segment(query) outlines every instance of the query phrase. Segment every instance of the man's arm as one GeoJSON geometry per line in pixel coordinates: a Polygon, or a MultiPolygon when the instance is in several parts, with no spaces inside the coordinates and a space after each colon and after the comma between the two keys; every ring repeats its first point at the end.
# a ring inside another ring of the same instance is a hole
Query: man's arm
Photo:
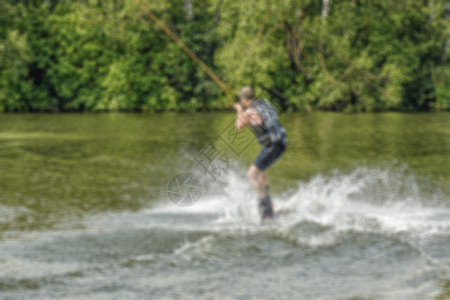
{"type": "Polygon", "coordinates": [[[233,107],[234,107],[237,113],[236,122],[236,127],[238,131],[242,130],[249,122],[249,116],[239,103],[234,103],[233,107]]]}

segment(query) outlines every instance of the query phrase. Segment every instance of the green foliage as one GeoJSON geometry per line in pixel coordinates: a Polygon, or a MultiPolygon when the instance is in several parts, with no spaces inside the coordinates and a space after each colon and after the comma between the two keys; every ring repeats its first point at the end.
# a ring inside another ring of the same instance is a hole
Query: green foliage
{"type": "Polygon", "coordinates": [[[180,110],[184,111],[222,109],[230,106],[221,89],[146,13],[149,8],[209,67],[236,90],[242,85],[253,84],[259,95],[271,98],[281,109],[308,111],[316,109],[344,111],[427,110],[450,110],[450,104],[450,54],[445,46],[450,44],[450,18],[444,15],[446,0],[361,1],[357,0],[332,0],[329,16],[322,17],[322,1],[306,0],[252,0],[244,1],[220,0],[98,1],[22,1],[0,0],[0,111],[12,112],[33,111],[151,111],[180,110]]]}
{"type": "Polygon", "coordinates": [[[27,65],[32,61],[31,57],[31,53],[28,48],[26,36],[22,35],[21,36],[17,30],[12,30],[8,32],[6,37],[0,45],[0,111],[21,111],[25,109],[25,104],[22,99],[30,97],[31,90],[32,85],[28,78],[29,76],[27,65]]]}
{"type": "Polygon", "coordinates": [[[450,68],[444,66],[440,66],[435,70],[433,78],[436,89],[436,96],[437,100],[434,108],[436,110],[450,110],[450,68]]]}

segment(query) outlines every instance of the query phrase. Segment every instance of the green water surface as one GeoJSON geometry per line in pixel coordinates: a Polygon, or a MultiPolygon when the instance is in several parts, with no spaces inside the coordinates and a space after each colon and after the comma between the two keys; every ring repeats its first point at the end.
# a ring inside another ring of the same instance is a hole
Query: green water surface
{"type": "MultiPolygon", "coordinates": [[[[0,115],[0,208],[1,212],[0,227],[1,232],[13,230],[33,230],[52,227],[63,227],[68,221],[90,214],[105,211],[138,210],[158,202],[167,201],[166,188],[170,178],[178,172],[192,168],[195,156],[209,143],[217,141],[219,136],[235,119],[234,113],[183,114],[166,113],[162,114],[50,114],[0,115]]],[[[358,166],[365,166],[405,170],[428,189],[440,189],[446,194],[450,186],[450,118],[449,113],[423,114],[336,114],[332,113],[294,114],[281,115],[281,122],[288,131],[289,145],[286,154],[269,172],[272,189],[276,194],[290,189],[302,181],[320,174],[349,171],[358,166]]],[[[244,174],[259,150],[260,146],[253,142],[237,155],[230,150],[222,149],[244,174]]]]}

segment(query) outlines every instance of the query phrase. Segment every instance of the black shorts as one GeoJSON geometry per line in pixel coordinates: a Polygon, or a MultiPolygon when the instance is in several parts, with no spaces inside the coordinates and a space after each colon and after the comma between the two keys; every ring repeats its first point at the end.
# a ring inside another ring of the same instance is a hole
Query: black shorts
{"type": "Polygon", "coordinates": [[[268,168],[285,152],[286,148],[286,143],[278,142],[280,143],[272,143],[268,145],[263,147],[261,151],[257,157],[254,162],[254,165],[256,165],[260,171],[264,171],[268,168]]]}

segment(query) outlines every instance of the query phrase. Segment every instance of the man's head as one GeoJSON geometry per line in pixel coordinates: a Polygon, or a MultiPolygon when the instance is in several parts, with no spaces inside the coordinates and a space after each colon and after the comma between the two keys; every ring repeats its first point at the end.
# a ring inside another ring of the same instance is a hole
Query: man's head
{"type": "Polygon", "coordinates": [[[240,104],[245,108],[248,108],[251,104],[255,97],[253,88],[250,86],[245,86],[240,90],[239,95],[238,94],[240,104]]]}

